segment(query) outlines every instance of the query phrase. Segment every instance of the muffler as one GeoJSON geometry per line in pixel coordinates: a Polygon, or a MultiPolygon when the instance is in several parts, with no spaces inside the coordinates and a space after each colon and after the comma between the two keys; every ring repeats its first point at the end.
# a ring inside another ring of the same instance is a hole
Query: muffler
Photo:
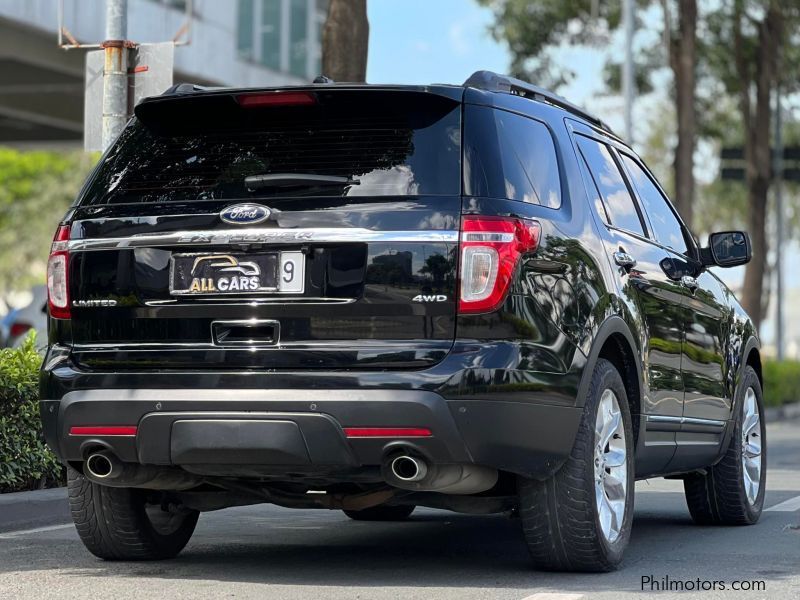
{"type": "Polygon", "coordinates": [[[480,493],[494,487],[498,479],[497,469],[471,464],[434,464],[412,453],[402,453],[390,457],[382,466],[383,477],[390,485],[403,489],[424,492],[434,492],[459,495],[480,493]]]}
{"type": "Polygon", "coordinates": [[[189,473],[180,468],[129,463],[121,462],[111,451],[102,450],[91,454],[85,460],[83,472],[85,477],[91,481],[98,484],[111,487],[140,488],[162,490],[188,490],[203,483],[203,477],[189,473]]]}

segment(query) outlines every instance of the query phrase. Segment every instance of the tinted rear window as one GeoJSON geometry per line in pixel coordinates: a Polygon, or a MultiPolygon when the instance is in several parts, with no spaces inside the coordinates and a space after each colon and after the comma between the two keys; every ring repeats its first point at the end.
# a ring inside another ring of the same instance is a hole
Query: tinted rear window
{"type": "Polygon", "coordinates": [[[486,107],[468,105],[466,109],[465,160],[464,178],[466,195],[517,200],[558,209],[561,204],[561,188],[559,167],[553,138],[547,126],[536,120],[510,112],[486,107]]]}
{"type": "Polygon", "coordinates": [[[121,203],[245,199],[292,195],[335,196],[359,196],[458,195],[461,187],[460,104],[437,95],[414,92],[356,91],[343,90],[317,93],[318,103],[308,106],[281,106],[241,107],[231,95],[188,98],[139,106],[136,118],[107,155],[78,203],[82,205],[121,203]],[[272,187],[249,190],[243,181],[248,176],[298,173],[354,178],[359,185],[272,187]]]}

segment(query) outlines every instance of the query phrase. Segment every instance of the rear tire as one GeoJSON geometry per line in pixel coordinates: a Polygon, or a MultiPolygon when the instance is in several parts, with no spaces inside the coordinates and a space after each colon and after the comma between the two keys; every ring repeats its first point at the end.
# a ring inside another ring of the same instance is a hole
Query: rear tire
{"type": "Polygon", "coordinates": [[[391,506],[381,505],[357,511],[351,510],[342,510],[350,518],[357,521],[400,521],[405,520],[412,514],[416,507],[412,505],[391,506]]]}
{"type": "Polygon", "coordinates": [[[89,551],[96,556],[105,560],[139,561],[172,558],[184,548],[193,534],[199,515],[197,511],[184,510],[176,512],[166,512],[157,504],[148,503],[148,490],[128,488],[114,488],[95,484],[73,469],[68,467],[68,494],[72,517],[81,540],[89,551]]]}
{"type": "Polygon", "coordinates": [[[534,565],[543,570],[599,572],[612,570],[618,566],[629,540],[633,514],[634,486],[633,436],[630,411],[622,378],[614,366],[606,359],[598,359],[591,380],[581,421],[571,454],[560,470],[547,480],[541,481],[522,477],[518,479],[519,509],[524,534],[534,565]]]}
{"type": "Polygon", "coordinates": [[[766,484],[766,427],[764,419],[761,384],[755,371],[751,366],[746,366],[737,393],[737,415],[734,430],[727,450],[722,460],[702,474],[692,474],[683,479],[687,505],[695,523],[703,525],[750,525],[757,522],[763,509],[766,484]]]}

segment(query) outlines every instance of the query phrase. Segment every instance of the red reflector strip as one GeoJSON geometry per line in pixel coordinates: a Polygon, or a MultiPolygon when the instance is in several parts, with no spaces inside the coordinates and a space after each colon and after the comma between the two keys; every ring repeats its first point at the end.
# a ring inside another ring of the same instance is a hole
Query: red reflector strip
{"type": "Polygon", "coordinates": [[[69,434],[79,436],[137,436],[137,426],[75,426],[70,428],[69,434]]]}
{"type": "Polygon", "coordinates": [[[417,427],[403,427],[399,428],[377,427],[347,427],[343,429],[347,438],[373,438],[400,437],[404,438],[419,437],[431,437],[432,433],[430,429],[417,427]]]}
{"type": "Polygon", "coordinates": [[[243,94],[236,97],[240,106],[250,108],[268,106],[311,105],[316,103],[316,99],[312,94],[304,92],[269,92],[267,93],[243,94]]]}

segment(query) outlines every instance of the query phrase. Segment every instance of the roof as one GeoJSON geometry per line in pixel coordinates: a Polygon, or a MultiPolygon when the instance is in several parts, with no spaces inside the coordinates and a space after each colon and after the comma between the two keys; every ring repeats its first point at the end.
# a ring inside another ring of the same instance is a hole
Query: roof
{"type": "Polygon", "coordinates": [[[289,86],[262,88],[209,87],[188,83],[175,84],[159,96],[144,99],[142,103],[147,103],[175,97],[184,97],[288,90],[333,89],[344,89],[355,90],[368,89],[427,92],[443,95],[455,99],[457,94],[465,88],[473,88],[490,92],[512,94],[558,107],[578,117],[616,137],[610,127],[601,119],[551,91],[519,79],[485,70],[479,70],[474,73],[460,86],[445,84],[417,85],[394,85],[355,83],[337,83],[321,75],[312,83],[299,86],[289,86]]]}

